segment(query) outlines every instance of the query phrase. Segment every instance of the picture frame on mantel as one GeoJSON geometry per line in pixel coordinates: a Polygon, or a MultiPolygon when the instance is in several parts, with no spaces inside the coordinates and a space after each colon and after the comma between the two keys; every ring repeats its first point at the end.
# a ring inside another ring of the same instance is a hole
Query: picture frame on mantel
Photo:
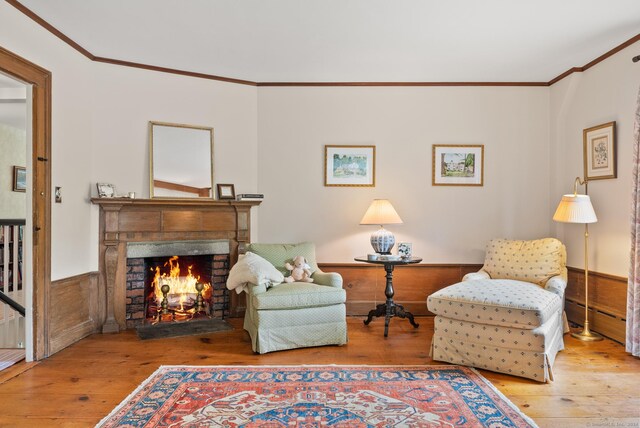
{"type": "Polygon", "coordinates": [[[112,198],[116,197],[116,192],[115,187],[113,184],[105,183],[96,183],[99,198],[112,198]]]}
{"type": "Polygon", "coordinates": [[[484,145],[442,145],[434,144],[432,147],[432,186],[483,186],[484,168],[484,145]]]}
{"type": "Polygon", "coordinates": [[[327,187],[375,187],[375,155],[376,153],[374,145],[325,145],[325,164],[324,185],[327,187]]]}
{"type": "Polygon", "coordinates": [[[587,181],[605,179],[617,178],[616,134],[616,122],[615,121],[588,128],[583,130],[584,176],[587,181]]]}
{"type": "Polygon", "coordinates": [[[219,184],[221,183],[217,184],[217,189],[218,199],[221,200],[234,200],[235,198],[235,189],[233,184],[219,184]]]}

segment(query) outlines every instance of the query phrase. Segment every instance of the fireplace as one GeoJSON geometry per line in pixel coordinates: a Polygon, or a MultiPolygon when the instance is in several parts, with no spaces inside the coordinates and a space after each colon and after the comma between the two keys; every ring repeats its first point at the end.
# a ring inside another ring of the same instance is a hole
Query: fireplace
{"type": "MultiPolygon", "coordinates": [[[[228,243],[225,253],[211,252],[201,252],[197,254],[229,254],[229,265],[235,264],[239,252],[250,240],[251,208],[259,205],[261,201],[208,200],[204,198],[196,200],[182,199],[100,198],[91,198],[92,202],[100,207],[99,238],[100,249],[99,256],[99,290],[97,306],[97,317],[102,333],[115,333],[133,324],[126,314],[127,301],[131,304],[141,304],[139,311],[144,313],[144,303],[133,303],[133,298],[144,295],[144,283],[141,290],[136,288],[136,296],[127,295],[127,278],[135,274],[145,273],[134,271],[127,266],[127,258],[184,255],[191,255],[179,252],[157,255],[150,254],[136,255],[129,254],[130,249],[140,244],[213,240],[224,240],[228,243]]],[[[231,293],[228,312],[230,317],[239,317],[244,315],[244,296],[231,293]]],[[[144,269],[138,266],[133,269],[144,269]]]]}
{"type": "Polygon", "coordinates": [[[154,243],[130,243],[127,248],[126,305],[126,328],[134,328],[144,325],[150,325],[206,319],[223,319],[228,317],[230,304],[228,291],[225,286],[230,263],[229,242],[222,240],[212,241],[182,241],[154,243]]]}

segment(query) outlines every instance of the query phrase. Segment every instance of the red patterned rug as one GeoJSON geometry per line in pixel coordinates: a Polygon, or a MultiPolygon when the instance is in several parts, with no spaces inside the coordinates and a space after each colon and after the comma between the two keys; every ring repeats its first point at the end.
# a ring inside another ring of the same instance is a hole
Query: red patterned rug
{"type": "Polygon", "coordinates": [[[98,427],[290,427],[495,427],[536,427],[535,423],[521,412],[488,381],[471,368],[459,366],[232,366],[162,366],[146,380],[109,415],[99,423],[98,427]]]}

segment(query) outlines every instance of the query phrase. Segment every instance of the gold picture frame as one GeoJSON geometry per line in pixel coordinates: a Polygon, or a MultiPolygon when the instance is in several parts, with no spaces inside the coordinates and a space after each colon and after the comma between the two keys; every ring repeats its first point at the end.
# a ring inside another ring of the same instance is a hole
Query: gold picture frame
{"type": "Polygon", "coordinates": [[[583,130],[583,150],[584,176],[587,181],[605,179],[617,178],[616,134],[616,122],[614,121],[592,127],[583,130]]]}
{"type": "Polygon", "coordinates": [[[325,145],[325,162],[324,185],[328,187],[375,187],[375,160],[376,150],[375,145],[325,145]]]}
{"type": "Polygon", "coordinates": [[[484,145],[442,145],[434,144],[432,147],[432,186],[483,186],[484,172],[484,145]]]}

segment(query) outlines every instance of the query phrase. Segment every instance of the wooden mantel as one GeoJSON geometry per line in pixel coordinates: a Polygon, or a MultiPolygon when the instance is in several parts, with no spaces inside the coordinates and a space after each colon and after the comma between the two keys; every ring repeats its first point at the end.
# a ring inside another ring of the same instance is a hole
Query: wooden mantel
{"type": "MultiPolygon", "coordinates": [[[[229,239],[231,264],[237,261],[238,253],[250,239],[250,210],[252,206],[260,205],[260,201],[235,201],[180,199],[91,198],[92,203],[100,206],[99,243],[100,254],[99,258],[100,288],[99,302],[103,333],[116,332],[126,328],[125,312],[126,308],[126,255],[128,242],[154,242],[188,240],[204,240],[229,239]]],[[[243,311],[236,294],[232,292],[230,312],[231,316],[239,316],[243,311]]]]}

